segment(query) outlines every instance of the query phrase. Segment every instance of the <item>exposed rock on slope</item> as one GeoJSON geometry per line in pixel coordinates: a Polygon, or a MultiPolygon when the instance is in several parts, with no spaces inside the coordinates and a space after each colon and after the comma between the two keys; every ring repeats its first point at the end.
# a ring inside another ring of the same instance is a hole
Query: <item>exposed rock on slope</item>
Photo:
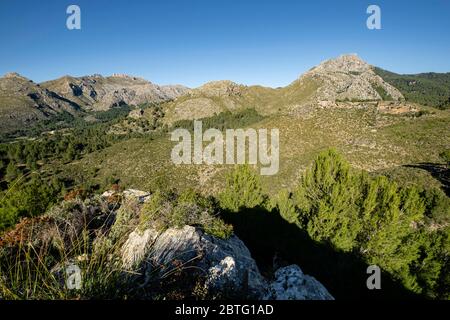
{"type": "MultiPolygon", "coordinates": [[[[148,299],[213,298],[298,299],[334,299],[324,287],[313,278],[303,274],[297,265],[279,269],[275,274],[275,280],[266,279],[261,275],[255,262],[246,246],[236,235],[220,238],[209,233],[199,226],[186,225],[178,227],[169,227],[165,230],[155,229],[155,220],[149,220],[146,229],[142,230],[141,220],[145,204],[151,204],[157,195],[137,190],[130,189],[122,192],[117,190],[105,192],[102,196],[85,199],[72,199],[52,208],[47,214],[41,217],[25,219],[14,229],[0,237],[0,257],[4,259],[16,256],[23,246],[32,244],[34,252],[40,252],[45,258],[46,267],[58,281],[58,286],[65,286],[64,276],[68,266],[80,268],[81,278],[90,278],[90,282],[85,283],[84,298],[93,298],[92,292],[101,291],[102,297],[115,296],[119,290],[126,298],[148,299]],[[104,287],[94,287],[103,281],[115,281],[111,287],[112,291],[103,292],[104,287]],[[79,247],[88,251],[78,251],[79,247]],[[109,277],[113,272],[115,277],[109,277]]],[[[162,210],[170,210],[166,205],[162,210]]],[[[172,210],[171,215],[178,214],[172,210]]],[[[195,208],[189,205],[190,210],[195,208]]]]}
{"type": "Polygon", "coordinates": [[[78,78],[67,76],[54,80],[38,84],[15,73],[9,73],[0,79],[0,120],[2,124],[0,128],[0,133],[6,133],[13,132],[38,121],[50,118],[54,115],[65,112],[75,115],[91,110],[96,111],[104,111],[114,107],[119,107],[123,105],[138,105],[146,103],[157,103],[169,101],[186,93],[188,89],[180,85],[168,86],[159,86],[143,79],[124,75],[114,75],[110,77],[104,77],[97,75],[78,78]]]}
{"type": "Polygon", "coordinates": [[[334,300],[333,296],[328,292],[324,286],[313,277],[303,274],[302,270],[296,265],[291,265],[278,269],[275,273],[275,280],[270,283],[269,288],[264,298],[270,300],[334,300]]]}
{"type": "Polygon", "coordinates": [[[274,89],[257,86],[246,86],[237,84],[230,81],[214,81],[192,90],[187,94],[166,105],[167,115],[166,122],[171,123],[178,120],[203,118],[212,116],[223,111],[229,111],[233,112],[248,108],[254,108],[263,115],[278,113],[286,114],[294,112],[301,112],[319,107],[342,107],[343,102],[345,107],[354,107],[349,102],[374,102],[386,100],[397,101],[404,100],[402,94],[394,87],[386,82],[373,71],[373,67],[355,55],[344,55],[334,59],[328,60],[310,70],[286,87],[274,89]]]}
{"type": "MultiPolygon", "coordinates": [[[[275,274],[275,280],[271,281],[266,279],[261,275],[255,262],[246,246],[237,236],[233,235],[227,239],[220,239],[204,232],[200,228],[187,225],[181,228],[170,228],[163,232],[159,232],[151,228],[142,231],[138,229],[130,233],[121,250],[123,266],[134,274],[140,274],[140,276],[132,277],[141,288],[147,286],[155,276],[161,278],[183,269],[189,270],[187,277],[195,278],[194,283],[203,283],[203,288],[209,297],[220,296],[247,298],[259,298],[283,300],[302,299],[326,300],[334,299],[323,286],[312,277],[303,274],[298,266],[294,265],[279,269],[275,274]]],[[[189,284],[189,279],[183,279],[189,284]]]]}
{"type": "Polygon", "coordinates": [[[3,133],[17,130],[25,126],[29,125],[39,120],[46,119],[54,115],[65,111],[75,115],[79,109],[76,104],[53,92],[16,73],[10,73],[0,78],[0,122],[1,120],[0,132],[3,133]]]}
{"type": "Polygon", "coordinates": [[[124,265],[129,268],[134,266],[144,274],[142,286],[147,284],[151,276],[169,274],[181,265],[185,268],[192,268],[190,274],[204,279],[205,289],[211,294],[227,291],[244,292],[253,297],[259,297],[265,289],[265,281],[259,272],[255,262],[251,257],[250,253],[242,241],[235,236],[225,240],[206,234],[199,229],[191,226],[186,226],[180,229],[171,228],[160,234],[149,228],[141,235],[136,231],[132,232],[122,249],[124,265]],[[180,262],[174,265],[174,261],[180,262]]]}
{"type": "Polygon", "coordinates": [[[96,75],[78,78],[67,76],[54,80],[42,83],[42,86],[51,90],[66,98],[75,102],[84,108],[91,110],[108,110],[109,108],[124,105],[139,105],[145,103],[157,103],[172,100],[188,91],[186,87],[177,85],[171,86],[159,86],[141,78],[133,77],[126,75],[115,75],[108,77],[96,75]]]}
{"type": "Polygon", "coordinates": [[[322,83],[314,96],[314,101],[319,101],[336,102],[336,100],[345,101],[363,101],[374,100],[379,101],[389,99],[397,101],[404,99],[403,95],[395,88],[386,82],[372,70],[374,68],[362,60],[356,55],[343,55],[335,59],[328,60],[315,67],[300,77],[299,82],[305,81],[305,79],[314,79],[322,83]]]}
{"type": "Polygon", "coordinates": [[[131,233],[122,248],[122,259],[124,267],[142,275],[136,279],[138,285],[145,287],[157,274],[160,278],[172,273],[181,268],[190,269],[189,276],[202,280],[204,287],[209,296],[224,295],[243,298],[247,297],[280,300],[330,300],[334,299],[328,292],[324,286],[313,277],[303,274],[300,268],[296,265],[281,268],[275,272],[275,279],[272,281],[264,279],[244,243],[234,235],[228,239],[220,239],[205,233],[197,227],[185,226],[181,229],[171,228],[162,233],[158,233],[153,229],[148,229],[142,232],[136,231],[131,233]]]}

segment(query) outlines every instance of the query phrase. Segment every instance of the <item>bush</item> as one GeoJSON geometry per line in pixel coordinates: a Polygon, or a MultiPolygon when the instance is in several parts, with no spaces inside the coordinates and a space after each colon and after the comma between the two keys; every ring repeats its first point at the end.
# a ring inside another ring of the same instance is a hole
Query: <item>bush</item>
{"type": "Polygon", "coordinates": [[[448,149],[443,151],[439,154],[439,155],[447,165],[448,166],[450,166],[450,149],[448,149]]]}
{"type": "Polygon", "coordinates": [[[218,216],[216,207],[212,199],[204,197],[189,189],[178,195],[170,192],[166,193],[157,190],[143,206],[140,216],[139,229],[143,231],[148,228],[155,228],[161,232],[171,227],[180,228],[186,225],[193,225],[200,226],[205,232],[220,238],[228,238],[232,233],[232,227],[224,223],[218,216]]]}
{"type": "Polygon", "coordinates": [[[296,206],[295,201],[292,197],[292,194],[290,193],[286,190],[281,190],[277,196],[276,201],[276,206],[280,214],[284,219],[290,223],[298,223],[299,215],[299,211],[298,211],[296,206]]]}
{"type": "MultiPolygon", "coordinates": [[[[105,250],[94,250],[91,237],[94,231],[99,235],[97,239],[102,237],[100,230],[103,225],[99,224],[97,228],[93,228],[92,223],[101,203],[77,200],[66,201],[60,206],[52,208],[48,215],[35,218],[24,219],[12,230],[5,235],[0,242],[0,299],[104,299],[125,298],[130,296],[135,288],[125,287],[123,273],[120,268],[119,249],[118,243],[113,243],[105,250]],[[82,271],[81,289],[71,289],[66,286],[67,277],[65,268],[69,265],[77,265],[82,271]]],[[[106,218],[108,211],[98,213],[106,218]]]]}
{"type": "Polygon", "coordinates": [[[329,150],[320,154],[314,163],[311,169],[307,170],[303,176],[302,181],[296,191],[298,205],[300,213],[300,221],[305,227],[312,238],[318,241],[329,241],[335,248],[345,251],[351,251],[356,245],[356,238],[361,229],[358,217],[358,205],[360,201],[360,191],[361,185],[357,175],[351,174],[349,164],[343,160],[341,156],[334,150],[329,150]]]}

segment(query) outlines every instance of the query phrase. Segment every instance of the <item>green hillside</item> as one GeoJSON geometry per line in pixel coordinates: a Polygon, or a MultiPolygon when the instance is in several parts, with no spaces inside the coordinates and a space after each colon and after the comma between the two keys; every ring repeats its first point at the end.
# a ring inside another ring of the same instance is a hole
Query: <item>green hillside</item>
{"type": "Polygon", "coordinates": [[[401,91],[407,100],[408,101],[417,103],[442,109],[450,108],[450,73],[427,73],[404,75],[394,73],[375,67],[374,71],[386,81],[401,91]]]}

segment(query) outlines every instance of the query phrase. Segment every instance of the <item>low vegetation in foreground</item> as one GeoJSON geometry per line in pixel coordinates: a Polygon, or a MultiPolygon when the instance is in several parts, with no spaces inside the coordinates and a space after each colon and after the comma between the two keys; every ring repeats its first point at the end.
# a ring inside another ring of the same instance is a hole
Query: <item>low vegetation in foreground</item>
{"type": "MultiPolygon", "coordinates": [[[[333,251],[351,255],[367,264],[377,264],[400,286],[416,294],[430,298],[448,299],[450,290],[449,267],[449,199],[439,190],[425,190],[414,187],[402,187],[383,176],[371,177],[362,171],[353,169],[335,150],[328,150],[319,155],[308,170],[304,172],[293,190],[283,190],[275,197],[263,193],[259,176],[248,166],[239,166],[229,174],[225,187],[217,198],[207,198],[189,190],[178,195],[172,190],[154,189],[143,206],[113,194],[102,200],[97,195],[84,198],[82,194],[74,194],[42,216],[24,219],[13,229],[1,236],[1,260],[0,295],[4,298],[24,299],[75,298],[129,298],[141,296],[139,290],[121,282],[126,271],[121,267],[119,249],[133,230],[144,230],[150,226],[162,231],[172,227],[179,228],[188,225],[200,226],[207,234],[226,239],[232,234],[231,222],[239,229],[251,230],[251,220],[245,219],[256,212],[260,217],[277,216],[296,228],[298,233],[305,233],[310,241],[331,247],[333,251]],[[77,291],[69,290],[62,284],[60,268],[75,259],[86,272],[83,288],[77,291]]],[[[340,293],[343,289],[339,283],[326,278],[325,283],[340,293]]],[[[269,228],[255,233],[277,233],[275,229],[269,228]]],[[[347,269],[356,268],[356,265],[347,265],[347,269]]],[[[159,286],[155,285],[155,299],[159,286]]],[[[200,297],[191,292],[191,297],[200,297]]],[[[264,241],[260,238],[263,251],[264,241]]],[[[119,190],[119,185],[112,190],[119,190]]]]}
{"type": "MultiPolygon", "coordinates": [[[[127,281],[140,273],[124,267],[120,252],[130,236],[140,239],[188,227],[217,243],[240,237],[266,279],[273,278],[276,265],[297,264],[305,273],[316,277],[335,298],[410,298],[450,299],[449,254],[450,195],[449,74],[399,75],[372,67],[353,54],[326,61],[283,88],[238,85],[230,81],[216,81],[192,90],[182,87],[165,88],[163,100],[157,94],[136,99],[132,91],[123,91],[111,101],[107,98],[97,101],[84,84],[93,77],[70,78],[71,84],[78,83],[75,91],[67,91],[65,79],[45,84],[68,96],[57,96],[15,73],[0,79],[7,87],[1,98],[14,94],[25,112],[19,120],[10,116],[12,102],[4,103],[3,117],[8,120],[0,137],[0,299],[93,299],[98,298],[199,299],[232,297],[229,292],[211,296],[205,293],[204,284],[196,280],[183,287],[188,273],[174,258],[175,268],[165,276],[147,273],[149,286],[137,286],[127,281]],[[224,131],[229,128],[280,129],[280,170],[276,176],[258,176],[258,167],[221,165],[175,165],[169,157],[174,144],[170,139],[170,130],[180,128],[193,129],[193,119],[202,120],[203,129],[214,128],[224,131]],[[367,266],[377,264],[383,272],[383,289],[380,294],[366,290],[367,266]],[[75,263],[83,270],[84,280],[81,289],[69,290],[65,284],[65,268],[75,263]],[[31,99],[45,110],[61,99],[68,100],[57,113],[34,119],[29,126],[16,125],[36,114],[31,99]],[[125,190],[145,190],[145,201],[128,201],[125,190]],[[84,105],[79,110],[71,99],[84,105]]],[[[125,76],[95,77],[100,85],[112,82],[115,88],[130,84],[154,88],[141,79],[125,76]]]]}

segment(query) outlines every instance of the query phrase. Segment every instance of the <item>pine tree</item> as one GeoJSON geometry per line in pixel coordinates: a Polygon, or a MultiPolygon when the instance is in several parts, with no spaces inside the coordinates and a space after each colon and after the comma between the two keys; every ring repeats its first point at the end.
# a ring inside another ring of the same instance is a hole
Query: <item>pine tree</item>
{"type": "Polygon", "coordinates": [[[75,159],[76,157],[76,151],[74,145],[71,143],[69,143],[67,147],[67,149],[65,153],[65,160],[70,161],[75,159]]]}
{"type": "Polygon", "coordinates": [[[369,263],[378,265],[402,280],[403,284],[408,288],[415,291],[420,291],[416,278],[411,274],[410,269],[411,263],[419,258],[419,244],[415,238],[414,227],[418,222],[422,220],[425,209],[424,203],[418,192],[415,188],[411,188],[399,189],[395,183],[390,181],[385,177],[378,177],[371,182],[364,204],[364,211],[363,215],[364,229],[363,233],[362,246],[364,254],[367,258],[369,263]]]}
{"type": "Polygon", "coordinates": [[[225,189],[219,196],[221,207],[237,213],[242,208],[253,208],[263,203],[265,199],[262,191],[261,182],[258,175],[247,165],[240,165],[235,168],[235,170],[228,175],[225,189]]]}
{"type": "Polygon", "coordinates": [[[294,200],[292,198],[292,194],[290,193],[286,190],[281,190],[277,196],[276,201],[276,205],[278,210],[280,214],[284,219],[290,223],[298,223],[299,213],[294,200]]]}
{"type": "Polygon", "coordinates": [[[361,226],[359,216],[358,203],[360,195],[360,188],[358,176],[351,173],[349,164],[334,150],[327,150],[319,155],[315,161],[311,169],[306,171],[303,177],[301,186],[296,192],[299,205],[305,207],[306,202],[311,204],[309,211],[306,215],[307,224],[306,227],[309,234],[315,241],[328,241],[339,250],[348,251],[352,250],[356,244],[356,239],[362,227],[361,226]]]}

